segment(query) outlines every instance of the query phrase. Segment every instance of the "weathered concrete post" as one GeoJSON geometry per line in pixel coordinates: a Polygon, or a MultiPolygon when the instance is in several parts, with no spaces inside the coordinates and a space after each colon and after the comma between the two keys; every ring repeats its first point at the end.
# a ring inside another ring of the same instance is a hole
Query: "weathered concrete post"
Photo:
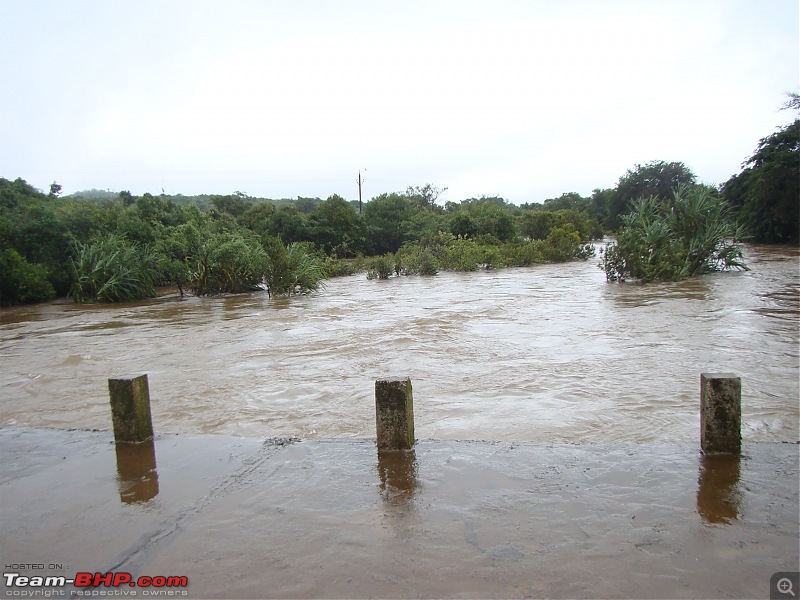
{"type": "Polygon", "coordinates": [[[375,389],[377,440],[378,450],[408,450],[413,448],[415,441],[412,390],[411,379],[407,377],[376,380],[375,389]]]}
{"type": "Polygon", "coordinates": [[[701,450],[707,454],[712,453],[739,454],[741,450],[741,379],[734,374],[726,373],[701,373],[701,450]]]}
{"type": "Polygon", "coordinates": [[[143,442],[153,437],[148,380],[147,374],[137,374],[108,380],[113,425],[116,442],[143,442]]]}

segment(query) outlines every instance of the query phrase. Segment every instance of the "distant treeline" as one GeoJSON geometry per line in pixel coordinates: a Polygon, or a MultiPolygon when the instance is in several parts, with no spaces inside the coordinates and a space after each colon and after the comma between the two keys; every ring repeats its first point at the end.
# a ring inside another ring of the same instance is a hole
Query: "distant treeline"
{"type": "MultiPolygon", "coordinates": [[[[152,296],[154,286],[167,283],[197,294],[243,291],[265,286],[272,293],[293,293],[314,290],[320,278],[350,271],[337,260],[383,256],[383,262],[363,265],[376,276],[398,273],[434,273],[439,269],[471,270],[480,266],[511,266],[585,258],[591,254],[585,242],[631,225],[626,216],[641,198],[652,198],[651,207],[672,202],[675,192],[725,203],[740,232],[746,232],[754,242],[797,243],[800,238],[800,119],[762,140],[740,173],[718,188],[699,184],[695,175],[684,163],[655,161],[629,169],[612,189],[596,189],[589,198],[573,192],[540,202],[515,205],[500,197],[483,197],[440,203],[442,190],[430,184],[376,196],[362,205],[333,194],[327,198],[262,199],[238,192],[228,195],[174,196],[92,190],[61,197],[61,188],[55,181],[46,194],[23,181],[0,178],[0,305],[34,302],[70,294],[80,301],[112,301],[152,296]]],[[[646,235],[634,245],[647,248],[646,235]]]]}

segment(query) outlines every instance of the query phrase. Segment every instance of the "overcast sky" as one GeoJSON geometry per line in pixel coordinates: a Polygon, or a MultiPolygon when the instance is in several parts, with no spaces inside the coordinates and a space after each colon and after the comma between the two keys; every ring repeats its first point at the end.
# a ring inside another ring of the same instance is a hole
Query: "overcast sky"
{"type": "Polygon", "coordinates": [[[243,192],[269,198],[340,195],[356,200],[358,170],[365,170],[364,198],[427,183],[448,188],[445,201],[497,194],[515,203],[538,202],[571,190],[588,196],[594,188],[613,187],[629,167],[652,160],[683,161],[706,183],[720,184],[737,172],[760,140],[796,116],[780,109],[787,91],[798,91],[798,0],[489,0],[485,1],[189,0],[0,0],[2,89],[0,96],[0,177],[22,178],[45,192],[55,179],[66,194],[89,188],[175,194],[243,192]]]}

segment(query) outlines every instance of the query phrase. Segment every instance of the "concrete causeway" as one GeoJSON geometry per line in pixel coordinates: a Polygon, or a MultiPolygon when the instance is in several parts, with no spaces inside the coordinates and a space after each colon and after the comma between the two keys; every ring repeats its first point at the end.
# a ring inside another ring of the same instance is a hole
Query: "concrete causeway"
{"type": "MultiPolygon", "coordinates": [[[[174,595],[192,598],[595,598],[768,598],[772,574],[799,570],[798,444],[744,443],[741,458],[704,457],[697,447],[682,445],[553,445],[468,441],[419,441],[412,452],[378,454],[374,440],[245,439],[218,436],[158,435],[153,444],[118,448],[111,433],[0,427],[0,552],[5,571],[25,576],[72,576],[78,572],[129,572],[134,576],[186,576],[188,588],[48,588],[49,597],[174,595]]],[[[19,597],[35,589],[8,586],[4,577],[3,597],[19,597]]]]}

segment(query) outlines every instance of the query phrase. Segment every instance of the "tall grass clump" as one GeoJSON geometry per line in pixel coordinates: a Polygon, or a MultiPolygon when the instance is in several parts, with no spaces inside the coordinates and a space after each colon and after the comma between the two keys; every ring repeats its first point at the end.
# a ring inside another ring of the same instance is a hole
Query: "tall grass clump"
{"type": "Polygon", "coordinates": [[[289,294],[306,294],[317,290],[324,284],[323,280],[327,278],[324,259],[315,253],[312,244],[308,242],[295,242],[288,245],[286,249],[287,260],[289,269],[289,294]]]}
{"type": "Polygon", "coordinates": [[[149,247],[133,242],[115,234],[108,234],[87,243],[73,242],[71,246],[70,268],[72,280],[70,295],[76,302],[83,303],[132,301],[156,296],[155,285],[158,279],[158,257],[149,247]]]}

